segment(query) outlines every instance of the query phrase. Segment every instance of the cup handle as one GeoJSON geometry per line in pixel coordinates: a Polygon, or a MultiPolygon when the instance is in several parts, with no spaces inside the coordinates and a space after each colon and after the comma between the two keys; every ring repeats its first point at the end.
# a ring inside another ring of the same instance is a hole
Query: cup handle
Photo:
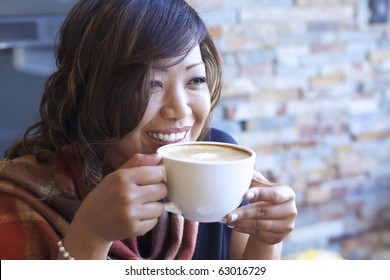
{"type": "Polygon", "coordinates": [[[174,203],[169,201],[169,202],[164,203],[164,207],[165,211],[173,213],[178,215],[182,215],[181,211],[178,209],[174,203]]]}
{"type": "MultiPolygon", "coordinates": [[[[182,215],[181,211],[179,210],[173,202],[169,201],[168,201],[164,203],[164,207],[165,211],[179,215],[182,215]]],[[[165,183],[167,180],[166,171],[163,165],[159,165],[159,166],[163,173],[163,179],[165,183]]]]}

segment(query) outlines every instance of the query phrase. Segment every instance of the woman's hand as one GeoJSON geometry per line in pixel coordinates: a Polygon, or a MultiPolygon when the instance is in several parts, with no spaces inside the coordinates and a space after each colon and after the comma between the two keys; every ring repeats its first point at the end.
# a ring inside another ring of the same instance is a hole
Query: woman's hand
{"type": "Polygon", "coordinates": [[[258,241],[272,245],[280,242],[293,230],[295,219],[297,214],[297,210],[295,202],[295,193],[289,186],[272,183],[265,179],[261,172],[255,171],[250,188],[245,195],[246,200],[248,200],[250,204],[237,209],[227,217],[227,224],[232,227],[237,231],[249,234],[253,237],[256,237],[258,241]]]}
{"type": "MultiPolygon", "coordinates": [[[[64,243],[71,250],[71,242],[79,243],[83,241],[85,251],[93,250],[107,253],[112,241],[130,237],[143,235],[155,226],[159,217],[163,214],[164,210],[163,204],[159,201],[167,196],[167,189],[163,181],[163,174],[161,169],[156,165],[160,163],[161,157],[157,155],[146,155],[136,154],[121,167],[104,178],[99,185],[94,188],[83,201],[72,222],[64,243]]],[[[79,255],[79,258],[92,258],[92,255],[79,255]]],[[[98,254],[102,257],[102,252],[98,254]]]]}

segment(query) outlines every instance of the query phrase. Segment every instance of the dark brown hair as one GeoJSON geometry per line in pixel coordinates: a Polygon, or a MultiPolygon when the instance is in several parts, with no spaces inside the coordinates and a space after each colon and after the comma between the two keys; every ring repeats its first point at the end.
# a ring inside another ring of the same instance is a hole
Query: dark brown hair
{"type": "MultiPolygon", "coordinates": [[[[40,106],[41,120],[27,129],[22,140],[6,150],[6,157],[10,159],[23,155],[32,154],[41,162],[54,164],[55,152],[59,147],[70,146],[83,158],[83,180],[88,187],[96,184],[101,180],[107,146],[121,138],[135,128],[145,112],[149,99],[148,79],[152,63],[160,59],[178,57],[184,57],[196,44],[200,45],[201,53],[206,66],[207,78],[211,96],[212,108],[209,118],[219,99],[221,90],[221,63],[215,46],[203,22],[195,10],[183,0],[80,0],[69,13],[63,24],[59,34],[59,43],[57,53],[57,70],[48,79],[40,106]]],[[[208,122],[204,127],[201,137],[207,133],[208,122]]]]}

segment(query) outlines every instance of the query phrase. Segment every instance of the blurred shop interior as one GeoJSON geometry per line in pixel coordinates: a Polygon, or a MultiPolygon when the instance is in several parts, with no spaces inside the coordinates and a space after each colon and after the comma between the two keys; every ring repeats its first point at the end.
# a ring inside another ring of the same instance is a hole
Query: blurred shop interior
{"type": "Polygon", "coordinates": [[[2,156],[5,148],[13,141],[22,134],[23,130],[36,119],[39,103],[47,77],[53,70],[55,65],[54,50],[58,29],[66,14],[77,0],[0,0],[0,125],[0,151],[2,156]]]}

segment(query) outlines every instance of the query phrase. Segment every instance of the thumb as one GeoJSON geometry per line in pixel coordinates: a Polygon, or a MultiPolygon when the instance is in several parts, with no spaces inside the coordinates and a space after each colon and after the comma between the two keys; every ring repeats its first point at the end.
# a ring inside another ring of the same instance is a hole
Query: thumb
{"type": "Polygon", "coordinates": [[[130,168],[142,166],[153,166],[158,165],[161,161],[161,156],[157,154],[143,154],[137,153],[133,156],[120,167],[120,169],[130,168]]]}
{"type": "Polygon", "coordinates": [[[256,183],[260,184],[261,185],[271,187],[277,185],[276,183],[273,183],[269,181],[269,180],[265,178],[263,174],[261,174],[258,170],[254,170],[252,181],[253,184],[257,185],[256,183]]]}

